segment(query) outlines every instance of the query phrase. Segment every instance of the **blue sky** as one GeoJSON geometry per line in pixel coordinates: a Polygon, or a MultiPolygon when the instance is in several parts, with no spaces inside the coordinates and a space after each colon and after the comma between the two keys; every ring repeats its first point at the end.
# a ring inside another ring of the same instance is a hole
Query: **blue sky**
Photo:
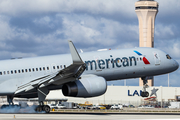
{"type": "MultiPolygon", "coordinates": [[[[137,0],[0,0],[0,60],[21,57],[29,57],[49,55],[56,54],[69,53],[69,50],[67,40],[72,40],[78,50],[82,49],[84,52],[107,48],[115,49],[126,48],[131,48],[138,47],[139,43],[139,39],[138,20],[134,9],[134,5],[137,0]]],[[[159,11],[156,18],[155,25],[155,48],[163,50],[169,54],[180,63],[180,13],[179,15],[180,7],[180,0],[156,0],[159,4],[159,11]]],[[[176,87],[180,86],[179,78],[180,70],[178,69],[177,71],[170,74],[170,85],[176,87]]],[[[167,86],[167,75],[163,75],[161,76],[155,77],[155,86],[167,86]]],[[[138,79],[127,80],[127,85],[138,85],[138,79]]],[[[115,82],[109,82],[108,84],[124,85],[124,81],[117,81],[115,82]]]]}

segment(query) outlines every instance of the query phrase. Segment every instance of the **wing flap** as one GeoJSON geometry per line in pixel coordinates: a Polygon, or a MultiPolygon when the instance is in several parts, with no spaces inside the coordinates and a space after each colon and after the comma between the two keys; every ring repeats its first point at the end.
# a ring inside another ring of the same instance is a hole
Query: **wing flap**
{"type": "Polygon", "coordinates": [[[19,94],[33,90],[33,89],[42,88],[52,84],[58,84],[56,85],[67,83],[65,82],[74,81],[76,80],[76,78],[80,77],[80,76],[84,71],[86,69],[86,65],[82,60],[75,47],[72,42],[73,41],[69,41],[69,45],[73,62],[71,65],[61,70],[54,73],[50,74],[46,76],[41,77],[37,79],[33,80],[26,84],[18,87],[18,88],[15,93],[15,94],[19,94]]]}

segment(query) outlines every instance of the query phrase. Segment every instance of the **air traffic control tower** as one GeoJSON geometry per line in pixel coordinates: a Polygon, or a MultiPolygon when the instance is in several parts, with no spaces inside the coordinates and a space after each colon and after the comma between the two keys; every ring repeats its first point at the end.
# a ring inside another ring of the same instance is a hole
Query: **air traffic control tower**
{"type": "MultiPolygon", "coordinates": [[[[139,23],[139,47],[154,47],[154,28],[155,18],[158,12],[158,6],[159,6],[158,2],[157,2],[153,0],[140,0],[135,3],[135,11],[138,17],[139,23]]],[[[152,79],[153,80],[148,80],[148,84],[149,86],[153,86],[154,84],[154,80],[152,79]]],[[[143,82],[140,77],[139,84],[139,86],[143,86],[143,82]]]]}

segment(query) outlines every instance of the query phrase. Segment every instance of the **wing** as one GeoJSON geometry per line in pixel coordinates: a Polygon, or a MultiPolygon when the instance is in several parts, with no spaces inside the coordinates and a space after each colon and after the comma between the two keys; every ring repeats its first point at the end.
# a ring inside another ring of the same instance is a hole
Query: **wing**
{"type": "Polygon", "coordinates": [[[76,79],[80,77],[80,76],[84,71],[86,68],[86,64],[83,62],[76,49],[72,42],[73,41],[69,41],[69,45],[72,58],[73,62],[71,65],[65,68],[64,69],[43,77],[33,80],[28,83],[18,87],[18,88],[15,93],[15,95],[22,94],[20,93],[25,93],[32,90],[39,88],[42,88],[48,86],[52,84],[58,85],[62,85],[63,84],[71,81],[75,81],[76,79]]]}

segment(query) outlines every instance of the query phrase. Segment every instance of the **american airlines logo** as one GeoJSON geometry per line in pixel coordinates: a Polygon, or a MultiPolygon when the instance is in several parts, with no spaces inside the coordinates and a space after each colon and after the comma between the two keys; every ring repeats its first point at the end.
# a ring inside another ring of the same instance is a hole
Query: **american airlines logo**
{"type": "Polygon", "coordinates": [[[90,70],[96,69],[94,70],[100,69],[111,68],[109,67],[113,68],[118,67],[116,68],[125,67],[132,66],[132,65],[136,66],[137,64],[136,58],[133,56],[129,57],[115,58],[115,60],[112,56],[111,54],[109,59],[103,59],[89,61],[91,60],[88,61],[85,61],[87,68],[86,66],[86,70],[88,70],[88,66],[90,66],[90,70]]]}
{"type": "MultiPolygon", "coordinates": [[[[143,57],[143,62],[146,64],[150,64],[150,62],[145,58],[147,57],[143,57]]],[[[133,51],[140,56],[141,56],[143,55],[139,52],[135,50],[133,51]]]]}

